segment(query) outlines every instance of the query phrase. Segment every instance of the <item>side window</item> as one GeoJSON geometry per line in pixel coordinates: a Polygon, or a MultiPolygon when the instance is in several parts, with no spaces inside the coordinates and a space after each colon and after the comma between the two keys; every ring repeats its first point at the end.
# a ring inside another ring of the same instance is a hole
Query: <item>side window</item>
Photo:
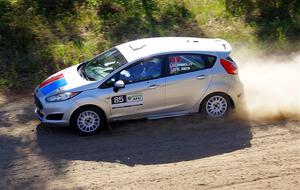
{"type": "Polygon", "coordinates": [[[174,75],[186,73],[204,69],[211,68],[213,65],[216,59],[214,56],[205,55],[189,54],[180,54],[176,55],[172,55],[168,56],[169,64],[169,75],[174,75]]]}
{"type": "Polygon", "coordinates": [[[123,70],[119,73],[119,80],[124,80],[125,84],[143,81],[158,78],[162,76],[162,73],[163,57],[154,57],[156,58],[151,58],[140,61],[132,66],[123,70]]]}
{"type": "Polygon", "coordinates": [[[143,60],[136,63],[131,66],[130,66],[116,74],[105,82],[101,87],[102,88],[106,88],[113,87],[114,82],[118,80],[123,80],[126,84],[143,81],[162,77],[163,73],[162,67],[165,60],[163,56],[159,57],[156,57],[143,60]]]}

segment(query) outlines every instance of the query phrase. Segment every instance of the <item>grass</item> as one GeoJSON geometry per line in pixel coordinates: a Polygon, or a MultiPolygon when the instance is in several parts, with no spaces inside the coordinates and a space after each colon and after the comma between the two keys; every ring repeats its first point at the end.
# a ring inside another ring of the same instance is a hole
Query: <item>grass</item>
{"type": "Polygon", "coordinates": [[[160,0],[104,0],[100,1],[94,0],[53,0],[49,1],[41,0],[0,0],[0,89],[15,89],[19,90],[32,88],[46,77],[62,69],[88,59],[114,45],[138,38],[160,36],[186,36],[224,38],[236,46],[246,46],[253,49],[261,49],[270,52],[286,50],[287,52],[299,50],[300,26],[300,6],[297,1],[287,0],[275,0],[269,3],[262,0],[237,1],[233,0],[160,0]]]}

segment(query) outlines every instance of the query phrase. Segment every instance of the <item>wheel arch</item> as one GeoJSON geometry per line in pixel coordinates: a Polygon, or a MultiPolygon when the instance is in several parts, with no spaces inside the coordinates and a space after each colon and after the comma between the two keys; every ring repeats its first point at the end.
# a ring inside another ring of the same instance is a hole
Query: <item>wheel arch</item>
{"type": "Polygon", "coordinates": [[[70,124],[76,112],[82,109],[92,107],[98,109],[104,116],[105,121],[104,122],[108,121],[107,120],[107,116],[105,112],[102,108],[97,105],[91,104],[85,104],[87,105],[82,105],[76,108],[72,113],[69,120],[69,122],[70,124]]]}
{"type": "Polygon", "coordinates": [[[227,96],[230,101],[232,108],[235,108],[235,104],[232,98],[228,93],[221,91],[214,91],[216,92],[211,92],[205,95],[201,101],[200,105],[199,106],[199,110],[200,112],[202,105],[203,107],[203,104],[207,98],[213,95],[217,94],[221,94],[227,96]]]}

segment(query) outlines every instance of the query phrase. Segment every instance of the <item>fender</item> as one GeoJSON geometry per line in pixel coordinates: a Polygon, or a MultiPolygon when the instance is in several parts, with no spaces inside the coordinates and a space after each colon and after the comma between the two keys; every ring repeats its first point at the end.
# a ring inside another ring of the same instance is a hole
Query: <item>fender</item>
{"type": "Polygon", "coordinates": [[[94,105],[102,109],[105,114],[106,118],[107,119],[109,120],[111,114],[110,111],[110,106],[107,100],[109,99],[107,91],[103,90],[105,89],[100,89],[97,88],[86,91],[82,92],[82,93],[75,97],[74,101],[78,107],[74,110],[73,111],[71,115],[73,114],[75,110],[82,106],[89,105],[94,105]]]}
{"type": "Polygon", "coordinates": [[[228,92],[228,85],[226,80],[224,80],[222,81],[213,79],[210,84],[208,88],[204,94],[195,106],[194,109],[198,111],[200,106],[202,102],[205,98],[206,97],[210,94],[214,93],[215,92],[221,92],[227,94],[229,97],[228,92]]]}

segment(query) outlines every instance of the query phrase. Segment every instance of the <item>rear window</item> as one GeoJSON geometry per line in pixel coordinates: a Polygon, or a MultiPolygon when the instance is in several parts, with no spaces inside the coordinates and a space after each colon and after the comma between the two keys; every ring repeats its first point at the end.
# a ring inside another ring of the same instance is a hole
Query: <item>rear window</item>
{"type": "Polygon", "coordinates": [[[227,59],[226,60],[230,61],[234,63],[236,62],[229,56],[225,58],[227,59]]]}
{"type": "Polygon", "coordinates": [[[174,55],[170,55],[168,56],[169,64],[169,75],[174,75],[191,72],[201,70],[210,68],[214,65],[216,58],[215,56],[206,55],[192,54],[178,54],[174,55]]]}

